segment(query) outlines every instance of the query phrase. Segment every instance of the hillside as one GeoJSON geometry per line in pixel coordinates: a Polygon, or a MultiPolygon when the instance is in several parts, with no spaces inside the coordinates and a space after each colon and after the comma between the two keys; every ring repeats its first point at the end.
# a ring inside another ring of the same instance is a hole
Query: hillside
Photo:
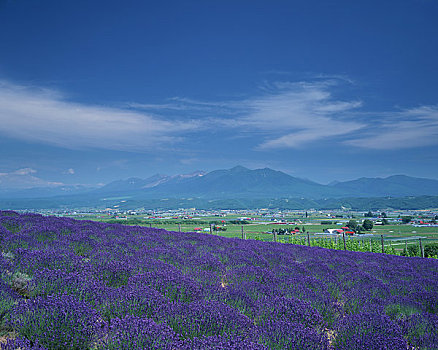
{"type": "Polygon", "coordinates": [[[167,182],[151,188],[141,193],[137,193],[135,197],[194,197],[215,199],[232,198],[254,198],[295,197],[318,198],[325,196],[340,196],[344,191],[318,184],[314,182],[293,177],[280,171],[276,171],[268,168],[252,170],[239,166],[226,170],[216,170],[201,176],[187,178],[185,181],[173,182],[167,182]]]}
{"type": "Polygon", "coordinates": [[[149,349],[153,348],[190,350],[237,349],[260,350],[301,349],[326,350],[332,347],[339,350],[358,349],[432,349],[438,342],[437,322],[438,262],[434,259],[408,258],[375,253],[359,253],[252,240],[230,239],[208,234],[173,232],[152,228],[133,227],[28,214],[22,215],[11,212],[0,212],[0,271],[9,271],[0,276],[0,332],[6,332],[9,339],[5,349],[149,349]]]}
{"type": "Polygon", "coordinates": [[[331,186],[341,191],[347,192],[351,196],[364,197],[370,197],[391,196],[396,197],[430,195],[438,195],[438,180],[411,177],[403,175],[395,175],[384,178],[362,178],[355,180],[343,182],[339,182],[331,186]]]}
{"type": "Polygon", "coordinates": [[[272,207],[282,209],[332,208],[349,207],[363,209],[385,208],[414,209],[437,207],[438,185],[437,180],[396,175],[385,178],[361,178],[356,180],[341,182],[335,182],[325,185],[291,176],[283,172],[267,168],[251,170],[241,166],[229,169],[215,170],[208,173],[197,171],[189,174],[169,175],[158,174],[144,179],[137,177],[114,181],[97,189],[83,186],[64,186],[45,188],[32,188],[17,190],[0,190],[0,208],[9,209],[17,209],[73,207],[105,207],[115,205],[122,207],[171,208],[179,207],[216,208],[220,205],[227,209],[272,207]]]}
{"type": "Polygon", "coordinates": [[[237,166],[231,169],[215,170],[209,173],[197,172],[192,174],[172,176],[158,175],[144,180],[136,178],[115,181],[97,190],[90,192],[90,195],[101,194],[127,196],[131,199],[190,198],[210,199],[217,200],[222,199],[245,198],[249,199],[298,198],[315,199],[353,197],[394,197],[417,196],[431,196],[438,195],[438,180],[410,177],[403,175],[396,175],[385,178],[362,178],[350,181],[340,182],[335,182],[329,185],[323,185],[315,182],[294,177],[283,172],[267,168],[251,170],[241,166],[237,166]]]}

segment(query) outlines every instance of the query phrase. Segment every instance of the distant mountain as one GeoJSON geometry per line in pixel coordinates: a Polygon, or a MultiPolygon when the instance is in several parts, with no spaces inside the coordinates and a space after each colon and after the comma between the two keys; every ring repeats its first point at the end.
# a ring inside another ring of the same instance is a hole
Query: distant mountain
{"type": "Polygon", "coordinates": [[[293,177],[280,171],[276,171],[268,168],[251,170],[241,166],[237,166],[233,168],[225,170],[216,170],[201,176],[195,176],[174,181],[168,181],[149,189],[141,194],[137,193],[136,197],[187,197],[210,198],[214,199],[223,198],[263,198],[286,197],[295,197],[318,198],[326,196],[339,196],[345,193],[341,190],[321,185],[314,182],[293,177]]]}
{"type": "Polygon", "coordinates": [[[78,194],[82,194],[96,188],[90,185],[76,184],[70,185],[62,183],[62,182],[48,181],[36,176],[37,171],[31,168],[23,168],[12,172],[6,173],[0,173],[0,198],[43,198],[57,196],[61,196],[78,194]]]}
{"type": "Polygon", "coordinates": [[[60,186],[42,187],[36,187],[20,189],[13,188],[11,189],[0,188],[0,198],[45,198],[59,196],[63,196],[84,194],[88,193],[95,188],[91,186],[81,185],[58,185],[60,186]]]}
{"type": "Polygon", "coordinates": [[[90,193],[90,195],[102,195],[116,197],[122,196],[138,200],[144,199],[181,198],[223,199],[236,198],[305,198],[310,199],[352,197],[394,197],[432,195],[438,195],[438,180],[434,180],[397,175],[384,178],[361,178],[356,180],[341,182],[335,181],[326,186],[309,180],[294,177],[282,172],[267,168],[251,170],[241,166],[237,166],[230,169],[215,170],[208,173],[199,171],[189,174],[171,176],[167,175],[157,174],[146,179],[136,178],[114,181],[90,193]]]}
{"type": "Polygon", "coordinates": [[[212,199],[184,198],[142,199],[136,200],[115,198],[103,200],[87,196],[75,195],[62,197],[15,199],[0,199],[0,209],[10,209],[15,210],[58,209],[69,210],[75,208],[105,208],[112,207],[124,210],[135,208],[156,209],[176,209],[180,208],[215,209],[248,209],[265,208],[285,210],[306,210],[310,209],[323,210],[329,210],[345,208],[356,210],[385,210],[389,208],[407,210],[414,210],[434,208],[438,208],[438,196],[380,197],[334,198],[313,200],[304,198],[263,198],[259,199],[245,198],[235,198],[211,200],[212,199]]]}
{"type": "Polygon", "coordinates": [[[338,189],[347,193],[351,196],[358,197],[385,197],[389,196],[394,197],[412,196],[433,195],[438,195],[438,180],[412,177],[401,175],[395,175],[384,178],[365,178],[365,177],[355,180],[331,184],[331,187],[338,189]]]}
{"type": "Polygon", "coordinates": [[[145,188],[153,187],[163,182],[166,182],[170,177],[166,175],[156,174],[146,179],[142,179],[137,177],[132,177],[125,180],[120,180],[114,181],[94,191],[96,193],[108,194],[124,192],[124,193],[129,192],[129,193],[139,191],[145,188]]]}
{"type": "Polygon", "coordinates": [[[114,181],[92,192],[98,194],[115,194],[113,195],[121,194],[125,194],[134,195],[139,193],[146,192],[155,187],[165,184],[178,184],[192,178],[203,176],[205,172],[200,171],[196,171],[189,174],[181,174],[172,176],[160,174],[156,174],[148,178],[144,179],[139,178],[135,177],[129,178],[125,180],[120,180],[114,181]]]}
{"type": "Polygon", "coordinates": [[[51,199],[43,203],[64,203],[61,205],[71,205],[75,203],[88,206],[108,205],[113,202],[122,200],[126,203],[135,203],[140,205],[149,201],[173,200],[179,199],[184,203],[200,201],[235,201],[242,200],[253,203],[261,203],[260,200],[289,200],[291,205],[293,199],[298,199],[302,205],[304,199],[309,201],[348,198],[438,196],[438,180],[410,177],[402,175],[396,175],[385,178],[361,178],[356,180],[341,182],[334,181],[328,185],[323,185],[306,179],[296,178],[285,173],[268,168],[251,170],[241,166],[237,166],[230,169],[215,170],[208,173],[197,171],[189,174],[171,175],[156,174],[145,179],[134,177],[123,180],[118,180],[96,189],[84,186],[63,186],[40,187],[12,190],[0,189],[0,197],[6,200],[13,199],[51,199]]]}

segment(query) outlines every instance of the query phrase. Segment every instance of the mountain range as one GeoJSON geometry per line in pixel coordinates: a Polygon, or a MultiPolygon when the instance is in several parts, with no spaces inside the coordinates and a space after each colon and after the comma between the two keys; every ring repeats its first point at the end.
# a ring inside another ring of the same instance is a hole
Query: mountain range
{"type": "Polygon", "coordinates": [[[312,181],[291,176],[283,172],[267,168],[251,170],[241,166],[237,166],[230,169],[216,170],[207,173],[198,171],[188,174],[171,176],[158,174],[145,179],[133,177],[125,180],[118,180],[105,185],[99,188],[92,188],[81,186],[52,186],[48,188],[40,187],[16,190],[0,190],[0,197],[4,199],[25,198],[53,198],[57,196],[65,199],[83,197],[89,200],[101,201],[110,198],[118,197],[133,200],[144,200],[170,198],[190,198],[219,200],[240,198],[245,199],[299,198],[312,199],[358,197],[382,197],[433,196],[438,195],[438,180],[396,175],[383,178],[360,178],[352,181],[336,182],[326,185],[320,184],[312,181]]]}

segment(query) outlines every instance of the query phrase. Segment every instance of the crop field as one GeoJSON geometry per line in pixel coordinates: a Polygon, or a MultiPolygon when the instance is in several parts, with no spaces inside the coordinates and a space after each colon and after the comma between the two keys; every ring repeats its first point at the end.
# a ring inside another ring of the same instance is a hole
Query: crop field
{"type": "MultiPolygon", "coordinates": [[[[273,222],[261,224],[262,223],[233,224],[232,221],[238,218],[237,214],[228,218],[222,222],[226,231],[213,231],[213,234],[231,238],[242,238],[242,225],[245,238],[269,242],[275,240],[271,230],[289,229],[300,228],[300,232],[293,235],[277,235],[276,240],[279,242],[308,245],[307,235],[309,235],[311,246],[317,246],[335,249],[344,249],[341,236],[331,236],[318,234],[327,229],[341,227],[335,224],[323,225],[314,223],[315,218],[295,224],[281,225],[273,222]]],[[[416,227],[408,224],[374,226],[371,231],[364,231],[360,234],[346,237],[346,250],[381,252],[380,235],[384,235],[384,252],[392,254],[402,255],[408,246],[414,246],[417,251],[416,256],[420,256],[419,238],[421,238],[423,246],[430,243],[438,244],[438,227],[416,227]]],[[[201,223],[192,222],[196,220],[169,219],[165,220],[145,220],[134,217],[134,220],[118,221],[123,224],[138,225],[148,227],[162,228],[171,231],[192,232],[197,228],[204,230],[209,230],[209,222],[219,222],[216,217],[207,217],[202,219],[201,223]]],[[[90,216],[86,219],[101,221],[94,216],[90,216]]],[[[297,218],[289,218],[285,221],[293,221],[297,218]]],[[[322,220],[318,216],[316,220],[322,220]]]]}
{"type": "Polygon", "coordinates": [[[354,252],[271,242],[223,237],[206,233],[176,232],[152,227],[132,226],[0,211],[0,349],[170,349],[211,349],[438,349],[438,260],[365,252],[354,252]]]}

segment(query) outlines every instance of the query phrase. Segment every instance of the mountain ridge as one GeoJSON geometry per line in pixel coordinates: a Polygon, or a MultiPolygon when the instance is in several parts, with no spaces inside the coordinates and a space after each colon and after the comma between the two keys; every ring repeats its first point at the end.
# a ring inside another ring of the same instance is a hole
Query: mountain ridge
{"type": "Polygon", "coordinates": [[[347,181],[334,181],[327,185],[320,184],[311,180],[294,177],[281,171],[271,169],[266,167],[252,170],[239,165],[232,168],[214,170],[207,173],[198,170],[188,174],[168,175],[158,173],[147,178],[134,177],[113,181],[99,188],[75,188],[69,189],[66,185],[48,189],[41,188],[21,189],[16,191],[0,189],[0,198],[46,198],[60,196],[66,197],[76,195],[85,196],[98,201],[110,197],[123,196],[137,200],[168,198],[180,198],[193,197],[205,199],[258,198],[305,198],[309,199],[353,197],[398,197],[409,196],[438,195],[438,180],[423,178],[412,177],[405,175],[393,175],[383,178],[379,177],[373,178],[364,177],[347,181]]]}
{"type": "MultiPolygon", "coordinates": [[[[385,178],[371,178],[363,177],[358,179],[346,181],[338,181],[325,185],[306,179],[294,177],[281,171],[271,169],[266,167],[252,170],[239,165],[228,169],[219,169],[206,173],[198,171],[187,175],[180,175],[168,176],[155,184],[130,191],[125,191],[121,189],[116,193],[123,193],[136,199],[189,197],[217,199],[234,198],[302,198],[314,199],[323,198],[359,197],[393,197],[431,195],[438,195],[438,180],[411,177],[404,175],[392,175],[385,178]]],[[[109,186],[118,182],[114,182],[107,185],[109,186]]]]}
{"type": "Polygon", "coordinates": [[[410,177],[406,175],[393,175],[383,178],[379,177],[375,178],[370,178],[364,177],[354,180],[341,182],[331,185],[332,187],[349,192],[353,196],[364,196],[364,193],[369,192],[373,196],[391,196],[400,197],[412,195],[418,196],[423,195],[432,195],[438,193],[438,180],[424,178],[410,177]]]}

